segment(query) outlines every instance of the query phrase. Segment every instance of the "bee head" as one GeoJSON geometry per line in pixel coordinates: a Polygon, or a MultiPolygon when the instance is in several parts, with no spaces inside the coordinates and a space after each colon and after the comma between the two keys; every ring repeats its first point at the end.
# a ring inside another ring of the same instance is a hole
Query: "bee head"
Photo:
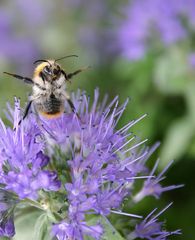
{"type": "Polygon", "coordinates": [[[49,82],[57,80],[60,76],[60,75],[63,71],[60,66],[60,65],[56,62],[69,57],[79,57],[76,55],[70,55],[54,60],[37,60],[33,63],[36,64],[38,64],[34,72],[34,76],[40,76],[43,80],[44,81],[49,81],[49,82]]]}
{"type": "Polygon", "coordinates": [[[47,78],[51,78],[52,80],[56,80],[59,76],[61,74],[61,70],[60,66],[53,61],[48,61],[48,64],[43,68],[42,72],[46,77],[47,78]]]}
{"type": "Polygon", "coordinates": [[[61,67],[57,64],[55,60],[38,60],[33,63],[39,63],[36,68],[35,71],[35,75],[40,75],[46,81],[51,81],[55,80],[60,76],[61,72],[61,67]]]}

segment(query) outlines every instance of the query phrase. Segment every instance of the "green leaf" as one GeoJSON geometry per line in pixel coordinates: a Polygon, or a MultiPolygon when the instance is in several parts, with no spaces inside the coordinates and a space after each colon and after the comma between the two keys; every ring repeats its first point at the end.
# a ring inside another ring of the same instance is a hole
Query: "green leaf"
{"type": "Polygon", "coordinates": [[[164,140],[164,144],[161,149],[161,156],[160,167],[164,167],[169,161],[173,159],[176,160],[184,154],[191,141],[192,137],[194,133],[193,131],[193,127],[189,118],[187,117],[181,118],[183,119],[178,120],[173,124],[171,126],[168,130],[168,132],[164,140]]]}
{"type": "Polygon", "coordinates": [[[171,48],[156,62],[156,66],[154,74],[155,82],[156,85],[161,92],[168,94],[183,94],[187,85],[188,81],[187,82],[188,76],[188,67],[186,54],[179,48],[175,47],[172,48],[171,48]]]}
{"type": "Polygon", "coordinates": [[[189,116],[190,117],[193,124],[195,130],[195,93],[194,95],[195,89],[195,85],[194,78],[193,80],[189,82],[187,87],[186,89],[185,96],[187,108],[189,116]]]}
{"type": "Polygon", "coordinates": [[[36,221],[42,213],[42,211],[35,210],[35,209],[31,207],[29,208],[24,208],[20,210],[22,211],[17,211],[15,221],[14,220],[16,230],[16,234],[13,238],[13,240],[24,240],[28,239],[29,240],[33,240],[33,232],[36,221]]]}
{"type": "Polygon", "coordinates": [[[33,240],[47,240],[52,239],[51,235],[50,234],[49,227],[49,223],[48,218],[46,213],[42,213],[44,214],[40,215],[36,222],[34,227],[34,231],[33,240]]]}
{"type": "MultiPolygon", "coordinates": [[[[87,220],[88,225],[96,225],[98,223],[102,225],[104,233],[101,239],[104,240],[125,240],[113,226],[109,223],[102,217],[93,217],[93,218],[88,221],[87,220]]],[[[87,237],[86,235],[85,240],[91,240],[94,238],[92,238],[88,236],[87,237]]]]}

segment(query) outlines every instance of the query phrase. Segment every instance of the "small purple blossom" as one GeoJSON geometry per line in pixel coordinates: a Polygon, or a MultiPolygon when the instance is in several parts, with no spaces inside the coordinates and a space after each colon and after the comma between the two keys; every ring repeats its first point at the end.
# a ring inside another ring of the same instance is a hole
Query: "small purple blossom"
{"type": "Polygon", "coordinates": [[[145,197],[151,195],[158,199],[161,195],[164,192],[169,191],[175,189],[180,188],[184,186],[183,184],[178,185],[174,185],[163,187],[162,186],[160,183],[165,177],[163,176],[173,162],[173,161],[169,163],[157,177],[152,177],[156,170],[159,163],[159,160],[157,160],[150,174],[151,178],[146,179],[144,183],[143,187],[137,194],[134,198],[134,201],[137,202],[141,200],[145,197]]]}
{"type": "Polygon", "coordinates": [[[124,19],[119,28],[117,35],[118,42],[122,55],[131,60],[138,60],[143,58],[150,48],[155,39],[161,42],[164,46],[168,46],[182,40],[186,39],[194,29],[195,25],[195,6],[194,1],[188,0],[179,0],[181,1],[173,0],[163,0],[165,1],[157,0],[134,0],[129,2],[123,11],[124,15],[124,19]]]}
{"type": "MultiPolygon", "coordinates": [[[[51,234],[59,240],[81,240],[88,236],[100,240],[105,233],[105,223],[109,223],[108,218],[112,213],[140,219],[142,216],[132,213],[122,211],[123,200],[128,198],[137,202],[149,194],[159,198],[162,192],[181,187],[181,185],[162,187],[160,182],[169,165],[155,178],[154,174],[158,163],[158,160],[150,174],[146,164],[149,158],[159,145],[158,143],[150,148],[144,146],[147,139],[141,140],[130,132],[131,128],[145,117],[145,115],[128,123],[120,129],[115,129],[126,107],[128,100],[120,106],[117,96],[108,104],[106,97],[101,104],[98,103],[99,91],[95,89],[93,103],[90,107],[90,98],[83,92],[77,90],[71,97],[78,114],[72,113],[67,103],[65,103],[66,112],[56,119],[45,119],[32,113],[19,125],[21,117],[20,103],[16,99],[14,111],[9,105],[6,115],[12,124],[13,129],[0,122],[0,183],[2,187],[2,191],[13,195],[13,205],[7,205],[5,194],[0,197],[0,214],[9,213],[7,218],[3,217],[0,227],[3,235],[14,234],[13,215],[15,205],[26,204],[45,211],[47,218],[48,229],[52,226],[51,234]],[[134,193],[134,186],[137,181],[144,181],[144,187],[140,192],[134,193]]],[[[157,232],[161,227],[161,223],[157,222],[158,213],[155,218],[148,217],[135,227],[134,235],[142,237],[144,231],[147,236],[157,234],[165,239],[171,234],[177,234],[178,230],[172,233],[165,231],[157,232]],[[147,224],[152,225],[152,233],[148,232],[147,224]]]]}
{"type": "Polygon", "coordinates": [[[103,232],[102,227],[99,225],[95,225],[89,226],[84,222],[75,222],[69,223],[65,222],[61,222],[61,223],[54,226],[53,229],[52,233],[60,240],[77,239],[83,240],[84,238],[84,234],[92,237],[95,239],[100,239],[101,236],[103,232]]]}
{"type": "Polygon", "coordinates": [[[157,209],[155,209],[140,223],[136,225],[136,228],[134,233],[131,234],[142,239],[155,240],[166,240],[168,236],[173,235],[177,235],[181,234],[181,232],[180,230],[176,230],[172,232],[169,232],[165,230],[163,230],[163,222],[158,222],[158,217],[172,205],[172,203],[168,205],[156,215],[152,215],[156,212],[157,209]]]}

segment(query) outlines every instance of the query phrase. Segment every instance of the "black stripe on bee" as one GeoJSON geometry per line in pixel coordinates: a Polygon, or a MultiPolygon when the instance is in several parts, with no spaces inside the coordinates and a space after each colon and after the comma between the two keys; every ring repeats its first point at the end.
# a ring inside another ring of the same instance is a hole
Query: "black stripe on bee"
{"type": "Polygon", "coordinates": [[[44,104],[45,112],[49,114],[55,114],[59,112],[60,112],[62,103],[61,102],[60,100],[56,98],[54,94],[51,94],[49,99],[44,102],[44,104]]]}

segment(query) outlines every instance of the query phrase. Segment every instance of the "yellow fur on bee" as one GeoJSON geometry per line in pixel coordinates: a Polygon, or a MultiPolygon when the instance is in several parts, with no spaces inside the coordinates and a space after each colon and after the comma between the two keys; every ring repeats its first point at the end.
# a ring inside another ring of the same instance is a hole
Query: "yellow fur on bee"
{"type": "Polygon", "coordinates": [[[40,64],[35,68],[34,73],[34,78],[38,76],[39,76],[40,72],[42,71],[44,67],[48,65],[48,63],[46,62],[44,62],[40,64]]]}
{"type": "Polygon", "coordinates": [[[59,118],[63,113],[63,111],[53,114],[51,114],[44,112],[39,112],[39,114],[40,114],[44,117],[48,119],[52,119],[59,118]]]}

